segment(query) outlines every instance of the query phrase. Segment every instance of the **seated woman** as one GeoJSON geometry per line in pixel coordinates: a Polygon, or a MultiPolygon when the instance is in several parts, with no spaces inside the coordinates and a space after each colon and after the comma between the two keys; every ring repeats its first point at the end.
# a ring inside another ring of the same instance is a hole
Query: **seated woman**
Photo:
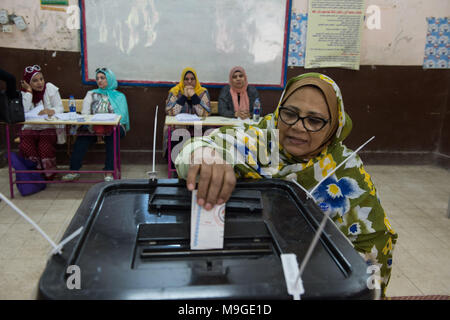
{"type": "MultiPolygon", "coordinates": [[[[130,128],[127,100],[124,94],[116,90],[118,85],[115,74],[110,69],[104,68],[98,68],[96,71],[96,81],[99,88],[88,91],[83,101],[82,114],[111,113],[117,114],[122,116],[120,122],[120,138],[122,138],[130,128]]],[[[78,135],[73,148],[70,163],[70,170],[79,170],[82,166],[82,162],[85,155],[88,150],[89,146],[97,141],[97,136],[93,135],[78,135]]],[[[114,171],[114,142],[113,135],[108,132],[104,132],[107,127],[99,126],[94,126],[94,128],[89,128],[90,133],[102,134],[106,134],[104,139],[106,151],[105,166],[103,170],[114,171]]],[[[72,181],[79,178],[81,174],[75,173],[68,173],[63,178],[64,181],[72,181]]],[[[108,181],[113,181],[113,176],[108,172],[103,180],[108,181]]]]}
{"type": "MultiPolygon", "coordinates": [[[[220,116],[227,117],[245,119],[251,118],[255,103],[260,103],[257,88],[248,85],[247,76],[245,71],[241,66],[237,66],[232,68],[229,74],[229,84],[222,88],[218,100],[218,112],[220,116]]],[[[259,111],[262,115],[262,110],[259,111]]]]}
{"type": "Polygon", "coordinates": [[[330,217],[368,263],[380,266],[382,293],[384,293],[390,277],[392,264],[392,251],[398,235],[392,229],[377,195],[376,189],[359,156],[355,155],[328,178],[322,180],[353,153],[342,142],[349,135],[352,125],[351,119],[345,111],[340,90],[335,82],[327,76],[316,73],[308,73],[291,79],[287,84],[278,107],[273,114],[269,114],[256,126],[228,127],[219,128],[206,138],[193,138],[190,142],[186,143],[175,161],[179,177],[186,178],[188,190],[194,190],[198,175],[198,204],[209,210],[213,205],[227,202],[236,184],[236,178],[276,178],[296,181],[309,192],[314,188],[313,197],[322,210],[330,213],[330,217]],[[256,155],[253,151],[256,146],[263,150],[256,155]]]}
{"type": "MultiPolygon", "coordinates": [[[[65,136],[63,131],[57,133],[56,125],[31,125],[27,124],[22,127],[21,137],[19,147],[19,153],[25,158],[37,163],[37,168],[47,170],[56,170],[56,148],[57,140],[63,144],[65,141],[65,136]]],[[[43,108],[37,115],[47,115],[50,117],[57,113],[62,113],[64,110],[58,87],[49,82],[45,81],[39,65],[25,67],[23,78],[21,82],[22,92],[22,100],[25,113],[37,108],[43,108]]],[[[50,181],[55,177],[55,173],[45,173],[45,178],[50,181]]]]}
{"type": "Polygon", "coordinates": [[[204,117],[210,115],[210,99],[208,91],[206,88],[202,87],[197,77],[195,70],[191,68],[185,68],[182,72],[181,79],[179,83],[169,91],[169,95],[166,101],[166,113],[171,116],[181,113],[197,114],[200,117],[204,117]]]}
{"type": "MultiPolygon", "coordinates": [[[[181,113],[195,114],[200,117],[206,117],[211,113],[210,106],[210,98],[208,90],[200,85],[195,69],[187,67],[182,72],[180,81],[177,85],[170,89],[169,94],[166,100],[166,114],[170,116],[174,116],[181,113]]],[[[167,156],[168,142],[168,129],[166,125],[163,130],[163,153],[165,157],[167,156]]],[[[171,147],[174,147],[178,142],[173,142],[171,147]]],[[[179,144],[182,141],[178,141],[179,144]]]]}

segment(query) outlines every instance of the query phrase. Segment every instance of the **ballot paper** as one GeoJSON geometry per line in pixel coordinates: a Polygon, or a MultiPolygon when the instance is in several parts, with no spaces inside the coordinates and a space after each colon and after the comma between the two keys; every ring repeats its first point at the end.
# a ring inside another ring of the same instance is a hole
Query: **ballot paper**
{"type": "Polygon", "coordinates": [[[192,121],[199,121],[202,119],[197,116],[198,115],[185,113],[179,113],[181,114],[177,114],[175,117],[177,121],[191,122],[192,121]]]}
{"type": "Polygon", "coordinates": [[[116,119],[117,115],[112,113],[97,113],[96,115],[95,113],[91,119],[91,121],[113,121],[116,119]]]}
{"type": "Polygon", "coordinates": [[[225,203],[221,205],[215,205],[211,210],[207,210],[197,204],[197,190],[192,191],[191,220],[191,243],[190,241],[191,250],[218,249],[222,249],[223,247],[225,212],[225,203]]]}

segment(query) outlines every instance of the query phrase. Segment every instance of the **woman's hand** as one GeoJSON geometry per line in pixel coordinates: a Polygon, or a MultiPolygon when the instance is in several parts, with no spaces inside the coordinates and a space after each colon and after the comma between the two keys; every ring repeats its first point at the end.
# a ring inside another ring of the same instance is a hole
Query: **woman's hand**
{"type": "Polygon", "coordinates": [[[187,176],[187,186],[188,190],[192,191],[195,189],[196,179],[199,175],[198,183],[197,204],[203,206],[206,210],[210,210],[215,204],[222,204],[228,201],[236,185],[236,177],[232,166],[228,164],[218,155],[214,149],[205,147],[203,148],[199,148],[194,151],[191,158],[191,164],[187,176]]]}
{"type": "Polygon", "coordinates": [[[248,110],[238,110],[237,113],[237,117],[241,119],[245,119],[250,118],[250,114],[248,110]]]}
{"type": "Polygon", "coordinates": [[[27,91],[28,92],[32,93],[32,89],[31,87],[26,81],[22,80],[20,81],[22,82],[20,82],[23,89],[27,91]]]}
{"type": "Polygon", "coordinates": [[[186,86],[184,90],[184,95],[189,98],[193,96],[195,93],[194,88],[191,86],[186,86]]]}
{"type": "Polygon", "coordinates": [[[51,117],[56,113],[54,110],[50,109],[44,109],[37,114],[39,115],[43,115],[47,114],[50,118],[51,117]]]}

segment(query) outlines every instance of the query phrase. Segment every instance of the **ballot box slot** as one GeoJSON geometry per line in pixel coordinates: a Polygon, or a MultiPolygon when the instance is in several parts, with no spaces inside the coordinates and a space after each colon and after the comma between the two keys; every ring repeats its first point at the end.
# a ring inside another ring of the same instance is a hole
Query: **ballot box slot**
{"type": "MultiPolygon", "coordinates": [[[[163,223],[159,224],[140,224],[138,228],[137,238],[137,242],[149,241],[190,239],[190,223],[163,223]]],[[[264,221],[258,220],[241,221],[230,219],[229,220],[225,219],[225,224],[224,235],[225,239],[242,238],[254,239],[255,238],[272,238],[271,234],[268,230],[264,221]]]]}
{"type": "Polygon", "coordinates": [[[190,250],[190,244],[186,241],[171,242],[167,241],[158,241],[147,243],[140,246],[140,259],[171,258],[201,257],[218,256],[256,255],[258,256],[274,254],[273,246],[269,239],[264,239],[262,243],[260,238],[257,242],[253,239],[234,239],[232,240],[224,239],[224,245],[223,249],[197,250],[190,250]]]}
{"type": "Polygon", "coordinates": [[[249,245],[245,246],[244,245],[231,248],[226,248],[229,247],[225,244],[223,249],[197,250],[190,250],[189,247],[185,248],[184,250],[180,247],[161,247],[153,248],[149,247],[143,248],[140,254],[141,259],[152,258],[175,258],[198,257],[221,256],[253,255],[268,255],[273,254],[273,250],[271,244],[266,244],[265,246],[253,247],[249,245]]]}
{"type": "Polygon", "coordinates": [[[222,249],[207,250],[190,250],[190,224],[186,223],[148,224],[140,224],[138,230],[138,235],[135,250],[135,256],[133,260],[133,268],[143,263],[150,263],[158,260],[196,258],[206,258],[210,256],[234,258],[235,257],[255,258],[270,255],[277,255],[277,251],[274,245],[274,241],[264,222],[262,221],[235,221],[231,220],[226,223],[224,241],[224,245],[222,249]]]}
{"type": "MultiPolygon", "coordinates": [[[[171,211],[183,211],[190,212],[191,208],[191,193],[187,189],[183,189],[176,187],[157,187],[153,193],[149,197],[148,207],[150,211],[162,212],[171,211]]],[[[226,205],[226,212],[239,212],[244,213],[248,212],[253,213],[261,213],[263,208],[261,198],[261,192],[258,190],[241,190],[232,194],[226,205]]]]}

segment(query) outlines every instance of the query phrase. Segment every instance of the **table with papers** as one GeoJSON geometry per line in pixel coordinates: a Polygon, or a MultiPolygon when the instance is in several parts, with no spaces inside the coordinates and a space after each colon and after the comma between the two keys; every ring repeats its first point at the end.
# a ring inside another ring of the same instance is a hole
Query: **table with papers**
{"type": "MultiPolygon", "coordinates": [[[[120,122],[121,116],[116,114],[107,114],[81,115],[74,112],[55,114],[51,117],[44,115],[37,115],[41,110],[33,110],[38,108],[34,108],[32,111],[25,114],[25,122],[18,123],[13,125],[61,125],[70,126],[74,125],[78,126],[85,125],[98,125],[113,126],[113,137],[114,145],[118,147],[114,149],[114,170],[80,170],[76,171],[66,170],[37,170],[41,173],[88,173],[111,173],[115,179],[121,179],[120,140],[118,135],[120,132],[120,122]]],[[[22,183],[68,183],[65,181],[59,180],[45,181],[47,180],[37,181],[17,181],[17,179],[13,179],[13,175],[20,173],[26,173],[35,172],[35,170],[16,170],[12,168],[11,159],[10,129],[11,125],[5,122],[7,147],[10,193],[12,199],[14,196],[14,189],[12,185],[22,183]]],[[[99,179],[93,180],[80,180],[70,182],[73,183],[95,183],[104,181],[99,179]]]]}

